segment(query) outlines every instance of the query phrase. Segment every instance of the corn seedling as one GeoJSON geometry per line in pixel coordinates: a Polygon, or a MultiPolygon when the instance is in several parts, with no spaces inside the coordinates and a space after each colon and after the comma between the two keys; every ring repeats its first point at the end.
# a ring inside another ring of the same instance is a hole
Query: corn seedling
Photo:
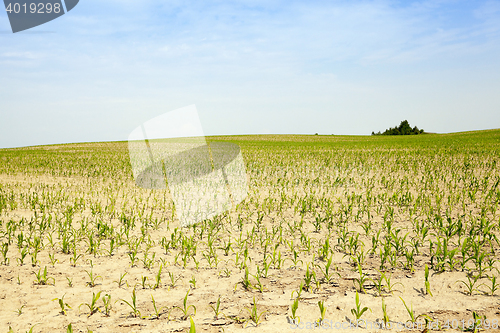
{"type": "Polygon", "coordinates": [[[24,265],[24,261],[27,255],[28,255],[28,251],[27,247],[24,247],[20,252],[20,256],[17,260],[20,266],[22,266],[24,265]]]}
{"type": "Polygon", "coordinates": [[[152,319],[159,319],[160,317],[163,313],[163,309],[165,309],[168,307],[166,306],[160,307],[158,308],[156,304],[156,302],[152,294],[151,295],[151,296],[154,312],[151,316],[152,319]]]}
{"type": "Polygon", "coordinates": [[[429,316],[425,314],[415,315],[415,312],[414,312],[412,303],[410,303],[410,307],[409,308],[402,297],[399,297],[403,303],[406,309],[408,314],[410,317],[411,323],[416,323],[417,319],[421,317],[422,317],[427,320],[426,321],[431,320],[433,319],[429,317],[429,316]]]}
{"type": "Polygon", "coordinates": [[[10,260],[7,256],[8,249],[9,245],[8,243],[3,243],[0,249],[0,252],[2,255],[3,260],[2,260],[0,264],[4,265],[8,265],[10,260]]]}
{"type": "Polygon", "coordinates": [[[170,284],[172,288],[175,288],[176,282],[180,279],[180,275],[179,277],[175,277],[173,273],[172,272],[168,272],[170,279],[170,284]]]}
{"type": "Polygon", "coordinates": [[[196,307],[193,305],[187,305],[187,300],[189,293],[191,290],[189,289],[186,294],[183,300],[183,306],[182,308],[177,306],[173,307],[180,309],[182,312],[183,313],[182,320],[186,320],[188,317],[188,313],[191,308],[193,309],[193,315],[196,315],[196,307]]]}
{"type": "Polygon", "coordinates": [[[462,280],[457,281],[456,283],[461,283],[466,287],[467,293],[469,296],[473,294],[474,292],[479,290],[476,288],[476,284],[479,278],[479,275],[471,277],[470,275],[467,275],[467,282],[466,282],[462,280]]]}
{"type": "MultiPolygon", "coordinates": [[[[147,277],[145,276],[141,276],[141,283],[139,283],[142,287],[142,289],[146,289],[146,285],[147,277]]],[[[137,287],[137,284],[136,285],[137,287]]]]}
{"type": "Polygon", "coordinates": [[[500,285],[500,284],[495,281],[497,281],[497,277],[494,275],[490,277],[488,277],[488,278],[491,283],[491,286],[485,284],[481,284],[488,288],[488,292],[485,294],[491,295],[489,296],[494,296],[494,293],[499,289],[500,285]]]}
{"type": "Polygon", "coordinates": [[[230,277],[232,273],[232,271],[227,267],[223,268],[219,273],[219,276],[224,277],[230,277]]]}
{"type": "Polygon", "coordinates": [[[426,294],[433,296],[431,291],[430,289],[429,274],[429,270],[427,264],[425,266],[424,276],[425,274],[425,286],[426,294]]]}
{"type": "Polygon", "coordinates": [[[220,295],[215,303],[215,305],[209,304],[209,305],[213,311],[214,312],[214,316],[215,320],[218,320],[221,313],[220,308],[220,300],[221,296],[220,295]]]}
{"type": "Polygon", "coordinates": [[[99,291],[96,295],[93,291],[93,294],[92,299],[90,303],[84,303],[80,304],[79,309],[80,309],[82,305],[83,305],[87,306],[89,310],[89,314],[88,317],[99,311],[100,313],[100,309],[97,305],[97,303],[100,297],[101,291],[99,291]]]}
{"type": "Polygon", "coordinates": [[[134,251],[130,252],[129,251],[128,255],[131,262],[130,267],[132,267],[136,266],[136,263],[138,259],[137,254],[137,250],[134,251]]]}
{"type": "Polygon", "coordinates": [[[264,287],[260,279],[259,273],[255,275],[251,275],[255,278],[256,282],[253,287],[254,288],[260,292],[262,293],[264,291],[264,287]]]}
{"type": "Polygon", "coordinates": [[[104,315],[107,317],[109,317],[112,309],[111,299],[111,295],[107,294],[103,296],[102,299],[104,306],[104,315]]]}
{"type": "Polygon", "coordinates": [[[51,254],[49,254],[49,257],[52,267],[56,266],[55,265],[55,263],[59,262],[59,260],[55,258],[55,254],[53,253],[51,254]]]}
{"type": "Polygon", "coordinates": [[[50,284],[50,281],[52,281],[52,285],[55,285],[55,279],[47,276],[47,267],[45,266],[43,271],[42,273],[41,267],[38,272],[39,273],[34,273],[36,278],[35,284],[40,285],[46,285],[50,284]]]}
{"type": "MultiPolygon", "coordinates": [[[[41,324],[39,323],[38,323],[34,325],[29,329],[30,330],[25,332],[27,333],[33,333],[33,332],[35,326],[41,324]]],[[[8,328],[11,330],[12,330],[10,327],[8,328]]],[[[10,331],[8,332],[10,333],[10,331]]]]}
{"type": "Polygon", "coordinates": [[[119,288],[120,288],[125,284],[129,285],[128,284],[126,280],[124,280],[124,278],[128,273],[126,272],[122,274],[121,273],[119,280],[117,281],[112,281],[116,283],[117,283],[119,288]]]}
{"type": "Polygon", "coordinates": [[[326,313],[326,307],[323,300],[319,301],[318,300],[318,305],[320,312],[320,318],[316,321],[316,325],[320,327],[321,327],[324,321],[326,313]]]}
{"type": "Polygon", "coordinates": [[[294,299],[294,294],[296,294],[296,299],[300,299],[302,291],[304,290],[304,285],[302,280],[298,290],[294,290],[292,291],[290,299],[294,299]]]}
{"type": "Polygon", "coordinates": [[[22,313],[23,308],[26,306],[25,304],[23,305],[15,311],[13,312],[17,313],[17,314],[19,317],[22,313]]]}
{"type": "Polygon", "coordinates": [[[160,266],[158,272],[155,277],[155,283],[152,287],[152,289],[156,289],[160,287],[161,285],[161,276],[163,265],[160,264],[160,266]]]}
{"type": "Polygon", "coordinates": [[[249,290],[252,288],[252,285],[249,279],[249,276],[248,267],[245,266],[245,271],[243,276],[240,282],[244,289],[248,291],[249,290]]]}
{"type": "Polygon", "coordinates": [[[190,285],[191,283],[191,288],[196,289],[196,279],[194,275],[193,275],[191,279],[189,281],[190,285]]]}
{"type": "Polygon", "coordinates": [[[141,317],[141,312],[138,310],[137,305],[137,299],[136,295],[135,286],[132,292],[131,301],[132,302],[129,302],[123,299],[120,300],[124,302],[132,309],[130,310],[132,310],[130,314],[134,317],[141,317]]]}
{"type": "Polygon", "coordinates": [[[387,292],[391,294],[395,291],[400,291],[395,289],[395,286],[400,285],[403,287],[404,287],[403,284],[398,282],[394,284],[391,283],[391,277],[390,275],[388,276],[384,274],[385,285],[387,292]]]}
{"type": "Polygon", "coordinates": [[[379,275],[378,279],[369,279],[374,283],[374,287],[377,292],[376,296],[381,296],[385,295],[385,287],[384,283],[385,279],[385,273],[380,271],[379,270],[380,276],[379,275]]]}
{"type": "Polygon", "coordinates": [[[73,255],[70,259],[71,265],[74,267],[76,267],[77,261],[84,256],[81,254],[77,254],[76,248],[74,248],[73,251],[73,255]]]}
{"type": "Polygon", "coordinates": [[[384,323],[384,327],[387,327],[387,323],[390,321],[387,312],[387,308],[385,302],[385,298],[382,298],[382,307],[383,317],[382,319],[384,323]]]}
{"type": "Polygon", "coordinates": [[[316,276],[315,272],[309,269],[309,263],[307,266],[306,274],[304,278],[304,283],[303,287],[305,291],[309,291],[311,288],[311,284],[314,278],[315,280],[316,276]]]}
{"type": "Polygon", "coordinates": [[[351,313],[356,317],[355,322],[358,322],[361,317],[365,312],[369,310],[372,311],[367,307],[365,307],[361,308],[361,303],[360,303],[358,291],[356,291],[355,302],[356,307],[352,309],[351,308],[351,313]]]}
{"type": "Polygon", "coordinates": [[[66,295],[64,295],[60,298],[56,298],[51,301],[55,301],[57,300],[61,310],[60,313],[64,315],[66,315],[66,312],[68,308],[71,309],[71,306],[67,303],[64,302],[64,296],[66,295]]]}
{"type": "Polygon", "coordinates": [[[92,288],[95,286],[96,286],[96,281],[99,277],[102,281],[102,277],[94,274],[92,269],[91,268],[90,272],[86,270],[85,271],[87,274],[90,280],[85,284],[89,286],[92,288]]]}
{"type": "Polygon", "coordinates": [[[300,262],[301,266],[303,265],[303,261],[302,260],[298,258],[298,254],[296,250],[294,248],[293,253],[293,258],[287,258],[287,259],[292,261],[292,266],[289,268],[296,268],[300,262]]]}
{"type": "MultiPolygon", "coordinates": [[[[315,265],[319,268],[323,275],[323,280],[327,283],[331,283],[332,278],[333,280],[333,275],[331,272],[332,265],[333,255],[331,255],[325,264],[324,268],[320,265],[315,265]]],[[[340,278],[340,274],[338,272],[334,272],[339,276],[340,278]]]]}
{"type": "Polygon", "coordinates": [[[478,315],[474,310],[473,312],[473,318],[466,323],[470,326],[464,328],[465,333],[466,332],[471,332],[475,333],[479,331],[484,325],[486,321],[486,316],[482,316],[478,315]]]}
{"type": "Polygon", "coordinates": [[[366,293],[365,288],[364,290],[364,285],[369,279],[366,274],[362,272],[361,264],[358,264],[358,266],[359,278],[354,278],[354,280],[357,284],[357,289],[359,292],[366,293]]]}
{"type": "Polygon", "coordinates": [[[289,323],[297,325],[300,323],[300,317],[297,316],[296,313],[299,303],[299,298],[297,297],[293,302],[291,306],[291,315],[288,319],[289,323]]]}
{"type": "Polygon", "coordinates": [[[255,326],[258,326],[260,324],[262,316],[265,312],[266,311],[259,313],[257,307],[257,303],[255,299],[255,297],[253,297],[253,301],[252,306],[251,308],[246,308],[249,313],[250,313],[250,317],[249,318],[245,320],[245,322],[249,322],[249,321],[253,322],[255,326]]]}

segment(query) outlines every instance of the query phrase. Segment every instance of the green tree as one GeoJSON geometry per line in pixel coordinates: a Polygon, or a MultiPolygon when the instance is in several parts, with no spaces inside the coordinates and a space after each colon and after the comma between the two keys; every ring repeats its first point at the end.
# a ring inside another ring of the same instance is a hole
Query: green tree
{"type": "Polygon", "coordinates": [[[382,133],[380,131],[376,133],[372,131],[372,135],[416,135],[425,133],[423,129],[418,129],[418,127],[416,126],[412,128],[407,120],[403,120],[398,127],[390,128],[386,130],[382,133]]]}

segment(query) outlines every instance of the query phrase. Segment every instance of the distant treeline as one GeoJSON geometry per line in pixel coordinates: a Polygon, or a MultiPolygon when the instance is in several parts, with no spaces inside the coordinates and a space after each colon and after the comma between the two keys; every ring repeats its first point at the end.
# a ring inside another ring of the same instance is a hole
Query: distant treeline
{"type": "Polygon", "coordinates": [[[412,128],[407,120],[403,120],[398,127],[391,128],[387,129],[382,133],[380,131],[376,133],[372,131],[372,135],[414,135],[423,134],[425,133],[423,129],[419,129],[416,126],[412,128]]]}

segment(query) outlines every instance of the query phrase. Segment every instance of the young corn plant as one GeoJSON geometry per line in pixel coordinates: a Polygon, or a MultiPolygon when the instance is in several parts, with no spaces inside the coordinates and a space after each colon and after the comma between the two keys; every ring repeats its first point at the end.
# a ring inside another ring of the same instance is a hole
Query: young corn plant
{"type": "Polygon", "coordinates": [[[111,295],[107,294],[103,296],[102,299],[104,306],[104,315],[107,317],[109,317],[112,310],[111,295]]]}
{"type": "Polygon", "coordinates": [[[64,295],[60,298],[55,298],[51,301],[55,301],[57,300],[61,310],[60,313],[64,315],[66,315],[66,312],[68,308],[71,309],[71,306],[67,303],[64,302],[64,296],[66,295],[64,295]]]}
{"type": "MultiPolygon", "coordinates": [[[[249,278],[249,273],[248,268],[249,267],[245,266],[245,271],[240,283],[247,292],[249,290],[253,287],[251,282],[249,278]]],[[[235,288],[235,290],[237,286],[236,284],[235,288]]]]}
{"type": "MultiPolygon", "coordinates": [[[[324,268],[320,265],[316,265],[320,270],[323,275],[323,281],[327,283],[331,283],[332,279],[333,279],[333,275],[331,271],[332,265],[333,255],[331,255],[325,264],[324,268]]],[[[334,272],[339,276],[340,278],[340,274],[338,272],[334,272]]]]}
{"type": "Polygon", "coordinates": [[[59,260],[55,258],[55,253],[51,253],[53,254],[49,254],[49,257],[52,267],[56,266],[55,265],[55,263],[59,262],[59,260]]]}
{"type": "Polygon", "coordinates": [[[176,282],[181,278],[180,276],[176,277],[174,275],[172,272],[168,272],[170,279],[170,284],[172,289],[175,288],[176,282]]]}
{"type": "Polygon", "coordinates": [[[142,285],[142,289],[146,289],[146,285],[147,277],[145,276],[141,276],[141,281],[140,285],[142,285]]]}
{"type": "Polygon", "coordinates": [[[380,271],[379,270],[380,275],[378,279],[369,279],[373,282],[374,286],[375,289],[377,293],[375,296],[382,296],[386,295],[385,291],[385,287],[384,283],[385,279],[385,273],[380,271]]]}
{"type": "Polygon", "coordinates": [[[76,267],[77,261],[84,256],[82,255],[84,254],[77,254],[76,247],[74,247],[73,251],[73,255],[70,259],[71,265],[74,267],[76,267]]]}
{"type": "Polygon", "coordinates": [[[425,286],[426,294],[431,296],[431,297],[433,296],[431,291],[429,279],[429,270],[427,264],[425,266],[424,276],[425,274],[425,286]]]}
{"type": "Polygon", "coordinates": [[[36,278],[35,284],[40,285],[49,285],[50,283],[50,281],[52,281],[52,285],[55,285],[55,279],[52,277],[48,277],[47,274],[47,268],[46,265],[42,273],[41,268],[39,269],[38,273],[34,273],[36,278]]]}
{"type": "Polygon", "coordinates": [[[411,302],[409,308],[402,297],[399,297],[403,303],[407,311],[407,312],[410,317],[411,323],[415,324],[416,323],[418,318],[422,317],[423,318],[427,321],[432,321],[432,318],[425,314],[416,315],[413,309],[413,306],[411,302]]]}
{"type": "Polygon", "coordinates": [[[214,314],[214,319],[217,320],[218,320],[220,315],[222,312],[220,310],[220,300],[221,296],[220,295],[215,303],[215,305],[209,304],[210,308],[213,310],[214,314]]]}
{"type": "Polygon", "coordinates": [[[291,306],[291,316],[289,317],[287,317],[289,323],[291,324],[298,325],[300,322],[300,317],[297,316],[296,313],[299,303],[299,297],[297,297],[293,302],[291,306]]]}
{"type": "Polygon", "coordinates": [[[363,273],[362,270],[361,266],[362,265],[358,264],[359,278],[354,278],[354,280],[357,284],[357,291],[364,293],[366,293],[365,288],[364,290],[364,285],[369,279],[367,275],[368,274],[363,273]]]}
{"type": "Polygon", "coordinates": [[[492,277],[488,277],[489,281],[491,282],[491,286],[484,284],[480,284],[488,288],[488,292],[484,293],[491,296],[494,296],[494,293],[499,289],[500,285],[498,282],[497,284],[497,277],[494,275],[490,276],[492,277]]]}
{"type": "Polygon", "coordinates": [[[297,294],[296,299],[300,299],[302,291],[304,290],[304,283],[302,280],[298,290],[294,290],[292,291],[290,299],[294,299],[294,295],[295,293],[297,294]]]}
{"type": "Polygon", "coordinates": [[[15,311],[13,312],[17,313],[17,314],[19,317],[22,313],[23,308],[27,305],[23,304],[22,306],[15,311]]]}
{"type": "Polygon", "coordinates": [[[360,303],[358,291],[356,291],[356,295],[355,300],[356,307],[350,310],[354,317],[355,315],[355,322],[357,323],[361,317],[365,312],[369,310],[371,311],[372,310],[367,307],[365,307],[361,308],[361,303],[360,303]]]}
{"type": "Polygon", "coordinates": [[[189,316],[188,314],[190,309],[192,308],[193,310],[193,315],[196,315],[196,307],[193,305],[187,305],[187,300],[189,293],[192,290],[190,289],[189,289],[186,294],[183,300],[183,304],[182,308],[177,306],[173,307],[176,308],[177,308],[181,310],[183,314],[181,318],[182,320],[186,320],[189,316]]]}
{"type": "Polygon", "coordinates": [[[136,262],[140,259],[137,256],[137,249],[133,250],[135,251],[128,252],[128,255],[131,262],[130,267],[132,267],[136,266],[136,262]]]}
{"type": "MultiPolygon", "coordinates": [[[[253,275],[254,274],[250,274],[255,278],[256,282],[253,287],[261,293],[264,291],[264,287],[260,279],[260,278],[259,274],[253,275]]],[[[259,271],[258,273],[260,273],[259,271]]]]}
{"type": "Polygon", "coordinates": [[[250,321],[257,327],[260,324],[262,316],[266,311],[259,313],[257,307],[257,303],[255,299],[255,297],[253,297],[253,301],[252,306],[251,308],[246,308],[249,313],[250,313],[250,317],[244,321],[246,322],[246,323],[250,321]]]}
{"type": "Polygon", "coordinates": [[[126,272],[122,274],[121,273],[119,280],[117,281],[112,281],[116,283],[117,283],[119,288],[120,288],[125,284],[127,284],[128,287],[128,284],[126,280],[124,280],[124,278],[128,273],[126,272]]]}
{"type": "Polygon", "coordinates": [[[326,307],[323,300],[319,301],[318,300],[318,305],[320,312],[320,318],[316,321],[316,325],[319,327],[321,327],[323,324],[325,318],[326,312],[326,307]]]}
{"type": "Polygon", "coordinates": [[[298,254],[296,250],[294,248],[293,253],[293,258],[287,258],[287,259],[292,261],[292,266],[289,268],[296,268],[300,262],[301,267],[303,265],[303,261],[302,260],[298,258],[298,254]]]}
{"type": "MultiPolygon", "coordinates": [[[[156,302],[152,294],[151,293],[151,297],[153,305],[154,312],[150,317],[150,318],[155,319],[160,319],[160,317],[163,313],[163,310],[169,308],[166,306],[160,307],[158,308],[156,304],[156,302]]],[[[168,311],[167,312],[168,314],[168,311]]]]}
{"type": "Polygon", "coordinates": [[[479,278],[479,275],[475,276],[473,276],[467,275],[467,282],[466,282],[462,280],[457,281],[456,283],[462,283],[466,288],[467,293],[470,297],[474,292],[474,291],[478,291],[476,284],[479,278]]]}
{"type": "Polygon", "coordinates": [[[482,316],[478,315],[474,310],[473,312],[473,319],[468,321],[469,326],[465,328],[464,326],[464,330],[466,332],[471,332],[476,333],[481,329],[484,324],[486,320],[486,316],[484,315],[482,316]]]}
{"type": "Polygon", "coordinates": [[[394,291],[400,291],[395,289],[395,288],[397,285],[401,285],[403,288],[404,286],[403,284],[398,282],[394,284],[391,283],[391,278],[393,277],[384,274],[385,286],[388,293],[393,294],[394,291]]]}
{"type": "Polygon", "coordinates": [[[196,279],[194,275],[193,275],[191,279],[189,281],[190,284],[193,289],[196,289],[196,279]]]}
{"type": "Polygon", "coordinates": [[[304,278],[304,283],[303,287],[305,291],[307,291],[311,290],[311,284],[316,278],[316,273],[313,271],[309,269],[309,263],[307,266],[306,274],[304,278]]]}
{"type": "Polygon", "coordinates": [[[28,249],[29,248],[25,247],[21,250],[20,251],[20,256],[17,260],[20,266],[22,266],[24,265],[24,261],[26,257],[28,254],[28,249]]]}
{"type": "Polygon", "coordinates": [[[100,297],[102,291],[99,291],[96,295],[93,291],[93,294],[92,299],[90,303],[84,303],[80,304],[79,309],[80,309],[82,305],[83,305],[87,306],[89,310],[89,314],[88,317],[99,311],[100,312],[101,311],[97,303],[100,297]]]}
{"type": "Polygon", "coordinates": [[[390,321],[387,312],[387,308],[385,302],[385,298],[382,298],[382,307],[383,317],[382,319],[384,323],[384,327],[387,327],[387,323],[390,321]]]}
{"type": "Polygon", "coordinates": [[[0,264],[5,265],[9,265],[10,260],[7,256],[8,249],[9,245],[9,243],[3,243],[0,249],[0,252],[2,255],[3,260],[0,263],[0,264]]]}
{"type": "Polygon", "coordinates": [[[152,286],[151,287],[152,289],[156,289],[160,287],[161,285],[161,276],[163,265],[160,264],[160,266],[158,272],[155,277],[155,284],[152,286]]]}
{"type": "Polygon", "coordinates": [[[119,299],[124,302],[130,307],[132,311],[130,313],[134,318],[138,318],[137,317],[141,318],[141,312],[138,310],[137,305],[137,300],[135,286],[132,292],[131,301],[132,302],[129,302],[123,299],[119,299]]]}
{"type": "Polygon", "coordinates": [[[92,288],[96,286],[96,282],[99,277],[102,281],[102,277],[94,274],[93,271],[92,267],[90,271],[90,272],[86,270],[85,271],[87,274],[90,280],[85,284],[92,288]]]}
{"type": "MultiPolygon", "coordinates": [[[[38,323],[34,325],[29,329],[30,330],[25,332],[27,333],[33,333],[34,328],[35,326],[41,324],[39,323],[38,323]]],[[[11,333],[11,332],[13,333],[14,332],[9,326],[9,332],[7,333],[11,333]]]]}

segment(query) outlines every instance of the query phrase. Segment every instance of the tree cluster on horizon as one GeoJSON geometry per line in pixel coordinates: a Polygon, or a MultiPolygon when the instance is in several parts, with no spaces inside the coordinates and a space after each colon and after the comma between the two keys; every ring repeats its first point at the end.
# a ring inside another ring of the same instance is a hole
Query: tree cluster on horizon
{"type": "Polygon", "coordinates": [[[391,128],[387,129],[382,133],[380,131],[376,133],[372,131],[372,135],[414,135],[423,134],[426,132],[422,129],[418,129],[418,127],[416,126],[412,128],[407,120],[403,120],[398,127],[391,128]]]}

